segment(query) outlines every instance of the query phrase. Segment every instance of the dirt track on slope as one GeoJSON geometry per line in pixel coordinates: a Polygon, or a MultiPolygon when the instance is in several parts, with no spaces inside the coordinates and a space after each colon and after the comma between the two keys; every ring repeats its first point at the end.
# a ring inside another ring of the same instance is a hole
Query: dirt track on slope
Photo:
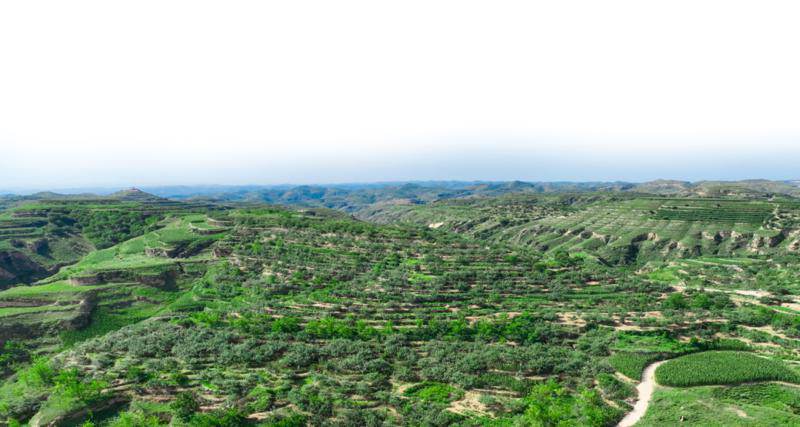
{"type": "Polygon", "coordinates": [[[664,361],[659,361],[648,366],[644,371],[642,381],[637,387],[638,396],[637,401],[632,411],[623,418],[618,425],[618,427],[629,427],[635,424],[645,415],[652,397],[655,386],[655,371],[664,361]]]}

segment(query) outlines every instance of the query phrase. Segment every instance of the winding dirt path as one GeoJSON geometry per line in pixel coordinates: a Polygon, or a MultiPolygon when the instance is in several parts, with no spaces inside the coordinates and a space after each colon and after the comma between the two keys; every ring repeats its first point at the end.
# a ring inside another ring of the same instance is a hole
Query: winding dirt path
{"type": "Polygon", "coordinates": [[[641,383],[637,386],[638,398],[633,410],[629,413],[619,422],[618,427],[630,427],[637,423],[645,414],[649,405],[655,386],[655,372],[658,367],[666,361],[659,361],[648,366],[644,371],[641,383]]]}

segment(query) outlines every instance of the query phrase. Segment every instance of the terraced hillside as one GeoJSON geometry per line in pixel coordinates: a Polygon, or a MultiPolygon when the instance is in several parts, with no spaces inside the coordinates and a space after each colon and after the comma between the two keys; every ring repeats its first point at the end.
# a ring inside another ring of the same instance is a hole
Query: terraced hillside
{"type": "Polygon", "coordinates": [[[176,297],[180,284],[204,273],[205,265],[213,258],[209,248],[215,241],[223,237],[226,229],[209,225],[204,214],[189,214],[162,220],[158,229],[106,249],[93,251],[74,265],[62,268],[60,272],[34,285],[19,285],[0,292],[0,341],[26,341],[27,345],[38,350],[56,348],[147,318],[164,309],[164,305],[176,297]]]}
{"type": "MultiPolygon", "coordinates": [[[[702,259],[656,262],[633,268],[600,263],[584,252],[541,252],[531,245],[511,245],[478,233],[454,233],[421,225],[372,225],[333,211],[253,207],[203,214],[173,213],[158,221],[153,230],[83,256],[79,262],[32,286],[19,286],[0,292],[1,348],[0,418],[42,425],[198,425],[615,425],[637,399],[632,386],[650,362],[711,350],[744,351],[774,360],[795,371],[800,357],[800,310],[783,302],[800,296],[796,260],[702,259]],[[782,294],[762,289],[766,280],[784,283],[782,294]],[[755,297],[736,293],[749,289],[767,291],[755,297]],[[772,269],[777,272],[770,279],[758,273],[772,269]],[[743,279],[741,289],[732,279],[743,279]]],[[[513,204],[522,216],[535,209],[544,218],[567,217],[612,203],[609,199],[565,197],[513,204]]],[[[800,422],[800,412],[787,404],[770,413],[770,402],[756,402],[746,409],[758,421],[800,422]]],[[[670,390],[667,407],[684,398],[683,391],[670,390]]],[[[679,421],[670,409],[652,419],[679,421]]],[[[471,207],[452,217],[464,221],[475,212],[471,207]]],[[[495,209],[495,202],[485,201],[482,209],[495,209]]]]}
{"type": "Polygon", "coordinates": [[[130,190],[104,197],[90,196],[66,196],[44,193],[26,197],[6,198],[0,211],[0,289],[18,283],[31,283],[55,273],[60,267],[74,263],[96,248],[104,248],[156,228],[159,221],[174,212],[203,212],[209,209],[208,205],[175,202],[149,195],[137,190],[130,190]]]}
{"type": "Polygon", "coordinates": [[[609,263],[630,263],[655,259],[673,259],[698,256],[741,256],[800,253],[800,201],[789,199],[673,198],[642,195],[614,195],[596,193],[592,194],[545,196],[516,196],[488,199],[445,201],[424,205],[393,205],[375,206],[360,213],[362,218],[381,223],[408,222],[465,233],[493,241],[528,246],[544,251],[588,252],[609,263]]]}

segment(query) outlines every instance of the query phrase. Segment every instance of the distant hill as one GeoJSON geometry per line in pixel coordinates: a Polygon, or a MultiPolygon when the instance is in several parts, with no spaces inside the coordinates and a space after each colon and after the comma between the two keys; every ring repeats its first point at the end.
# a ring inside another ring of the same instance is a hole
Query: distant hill
{"type": "Polygon", "coordinates": [[[632,192],[648,194],[708,197],[761,197],[766,198],[776,195],[800,196],[800,180],[775,181],[758,179],[734,181],[689,181],[660,179],[641,183],[619,181],[573,182],[563,181],[551,182],[501,181],[425,181],[292,185],[206,185],[150,186],[123,190],[95,188],[47,191],[25,196],[12,194],[6,198],[49,199],[106,197],[134,200],[162,198],[178,200],[202,199],[215,201],[258,202],[305,206],[328,207],[351,211],[369,204],[399,199],[415,202],[471,197],[490,197],[517,193],[530,194],[596,192],[632,192]]]}
{"type": "Polygon", "coordinates": [[[262,187],[197,187],[194,192],[190,186],[179,191],[175,188],[153,189],[154,194],[184,200],[207,200],[221,202],[233,202],[266,203],[294,206],[331,208],[353,213],[368,208],[376,204],[422,204],[443,200],[501,196],[509,194],[544,194],[606,192],[631,193],[691,197],[731,197],[765,199],[776,196],[800,197],[800,187],[791,181],[750,180],[740,181],[707,181],[695,182],[668,180],[657,180],[643,183],[613,182],[528,182],[520,181],[498,182],[418,182],[377,184],[313,185],[262,187]]]}
{"type": "Polygon", "coordinates": [[[656,180],[654,181],[646,182],[635,186],[636,190],[640,192],[652,194],[682,194],[691,192],[692,183],[687,181],[667,180],[656,180]]]}
{"type": "Polygon", "coordinates": [[[134,187],[126,190],[122,190],[111,194],[108,197],[110,198],[127,201],[164,201],[165,199],[143,191],[139,189],[134,187]]]}
{"type": "Polygon", "coordinates": [[[724,197],[728,196],[743,197],[769,197],[775,195],[786,195],[794,197],[800,196],[800,187],[793,181],[750,180],[734,181],[700,181],[695,183],[684,181],[658,180],[636,185],[635,190],[639,192],[653,194],[710,197],[724,197]]]}

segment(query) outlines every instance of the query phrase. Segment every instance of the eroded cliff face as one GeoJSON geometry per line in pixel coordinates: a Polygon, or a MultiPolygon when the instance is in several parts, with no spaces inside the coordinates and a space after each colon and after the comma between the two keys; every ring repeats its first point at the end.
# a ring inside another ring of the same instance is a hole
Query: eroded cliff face
{"type": "Polygon", "coordinates": [[[49,270],[38,263],[25,253],[14,250],[9,250],[5,251],[0,251],[0,289],[6,288],[10,285],[17,283],[29,283],[44,278],[51,274],[51,270],[49,270]]]}
{"type": "Polygon", "coordinates": [[[55,236],[51,238],[40,238],[31,240],[11,239],[8,243],[0,252],[0,290],[16,284],[30,284],[58,272],[61,267],[78,261],[81,257],[90,252],[94,248],[82,236],[70,234],[55,236]]]}

